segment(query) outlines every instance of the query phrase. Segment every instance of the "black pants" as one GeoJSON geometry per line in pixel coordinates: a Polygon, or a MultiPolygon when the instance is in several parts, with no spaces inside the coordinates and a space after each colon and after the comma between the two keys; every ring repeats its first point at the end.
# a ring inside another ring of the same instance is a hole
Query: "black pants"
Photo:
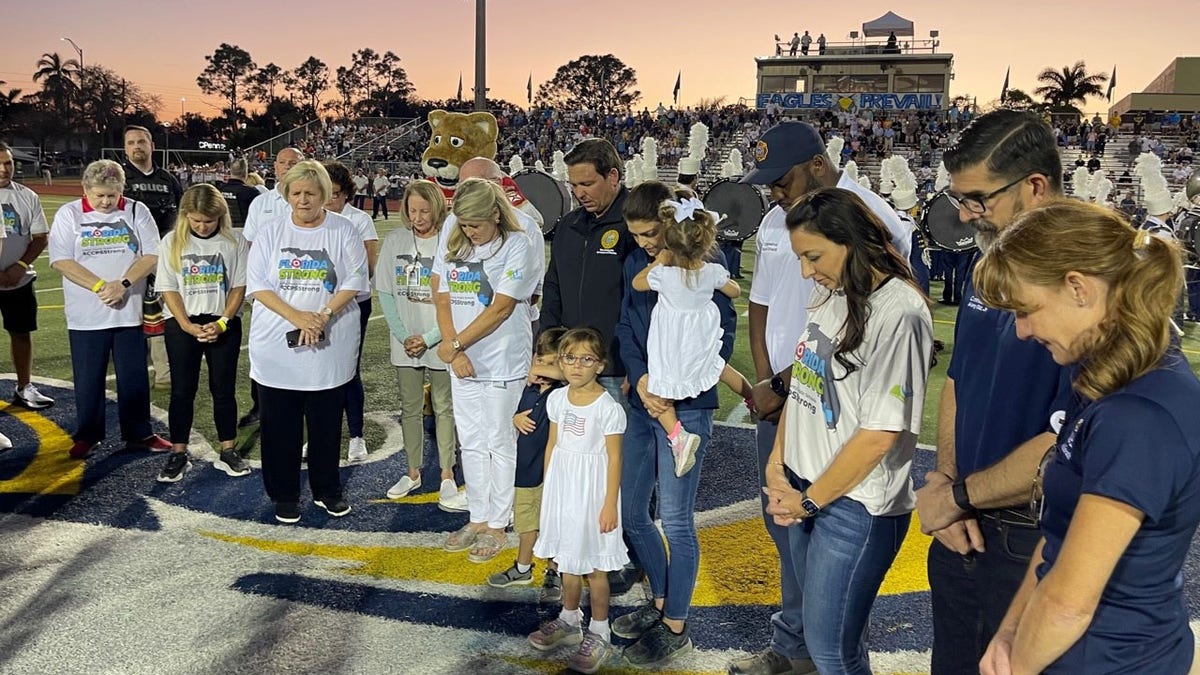
{"type": "Polygon", "coordinates": [[[309,486],[314,499],[337,501],[342,495],[339,470],[339,452],[345,391],[345,385],[326,390],[306,391],[273,388],[259,383],[261,444],[263,481],[268,497],[275,503],[299,502],[301,449],[307,429],[309,486]]]}
{"type": "Polygon", "coordinates": [[[354,377],[346,386],[345,402],[346,414],[349,436],[353,438],[363,437],[364,431],[365,390],[361,378],[361,368],[362,348],[365,341],[365,336],[372,309],[372,302],[369,298],[358,303],[360,311],[360,341],[356,361],[356,369],[354,377]]]}
{"type": "MultiPolygon", "coordinates": [[[[174,317],[166,321],[165,328],[165,344],[172,374],[168,424],[171,442],[187,444],[192,429],[195,411],[195,398],[199,386],[201,362],[207,361],[209,377],[209,388],[213,401],[213,417],[219,441],[234,441],[237,435],[237,417],[236,382],[242,332],[241,319],[235,316],[228,322],[226,331],[215,342],[203,343],[184,331],[174,317]]],[[[215,321],[218,317],[211,315],[190,316],[192,323],[205,324],[215,321]]]]}
{"type": "Polygon", "coordinates": [[[985,544],[985,552],[960,555],[947,548],[935,539],[930,546],[927,568],[931,589],[934,636],[931,675],[961,675],[979,673],[979,660],[998,629],[1009,606],[1025,575],[1031,557],[1041,536],[1040,531],[1031,525],[1020,526],[986,515],[978,520],[985,544]]]}
{"type": "Polygon", "coordinates": [[[386,195],[377,195],[373,197],[373,212],[372,217],[377,218],[381,209],[382,209],[384,219],[388,218],[388,207],[386,195]]]}

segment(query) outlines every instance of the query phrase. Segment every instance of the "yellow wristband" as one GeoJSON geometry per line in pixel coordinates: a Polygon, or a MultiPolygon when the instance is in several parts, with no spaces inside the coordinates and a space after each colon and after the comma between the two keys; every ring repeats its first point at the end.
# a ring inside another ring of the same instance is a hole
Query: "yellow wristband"
{"type": "Polygon", "coordinates": [[[25,262],[25,261],[19,259],[15,262],[20,265],[25,269],[29,269],[30,268],[30,264],[25,262]]]}
{"type": "Polygon", "coordinates": [[[220,328],[223,334],[227,329],[227,319],[224,317],[219,317],[216,322],[220,328]]]}
{"type": "Polygon", "coordinates": [[[93,293],[98,293],[105,283],[106,282],[102,279],[96,282],[91,289],[93,293]]]}

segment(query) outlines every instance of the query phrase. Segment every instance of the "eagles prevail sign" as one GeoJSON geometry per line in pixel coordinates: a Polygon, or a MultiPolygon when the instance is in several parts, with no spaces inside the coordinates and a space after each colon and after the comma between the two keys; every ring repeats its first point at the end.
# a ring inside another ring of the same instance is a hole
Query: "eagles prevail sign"
{"type": "Polygon", "coordinates": [[[835,93],[813,93],[776,92],[757,94],[756,99],[756,107],[763,110],[770,102],[785,109],[837,109],[849,111],[858,109],[869,110],[940,110],[944,108],[944,93],[905,94],[835,93]]]}

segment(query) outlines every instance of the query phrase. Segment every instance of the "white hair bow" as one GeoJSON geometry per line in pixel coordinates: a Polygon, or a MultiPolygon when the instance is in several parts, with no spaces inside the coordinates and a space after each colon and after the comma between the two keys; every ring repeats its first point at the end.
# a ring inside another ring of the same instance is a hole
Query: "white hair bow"
{"type": "MultiPolygon", "coordinates": [[[[682,201],[667,200],[666,204],[673,207],[675,210],[674,218],[677,223],[693,218],[697,210],[706,211],[702,202],[697,198],[691,197],[680,200],[682,201]]],[[[718,214],[709,212],[715,219],[718,214]]]]}

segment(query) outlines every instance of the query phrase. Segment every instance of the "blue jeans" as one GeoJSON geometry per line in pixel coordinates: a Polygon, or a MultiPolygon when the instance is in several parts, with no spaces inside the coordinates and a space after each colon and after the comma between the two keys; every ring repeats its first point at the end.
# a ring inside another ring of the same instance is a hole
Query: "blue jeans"
{"type": "Polygon", "coordinates": [[[683,478],[675,477],[673,456],[663,427],[643,410],[638,409],[629,414],[622,447],[621,499],[624,532],[646,572],[654,598],[664,598],[663,614],[667,619],[686,620],[697,578],[699,563],[699,544],[695,526],[694,509],[703,460],[712,432],[712,410],[677,410],[678,419],[688,431],[701,437],[694,467],[683,478]],[[656,484],[658,488],[658,515],[662,523],[662,536],[652,521],[649,504],[656,484]]]}
{"type": "Polygon", "coordinates": [[[146,371],[147,346],[142,327],[138,326],[93,330],[68,330],[69,336],[77,412],[77,425],[73,440],[97,444],[105,438],[106,378],[110,355],[113,361],[116,378],[118,414],[123,441],[132,442],[141,441],[151,435],[149,382],[146,371]]]}
{"type": "Polygon", "coordinates": [[[935,539],[930,546],[927,563],[930,584],[934,634],[931,675],[960,675],[979,672],[978,663],[1001,623],[1011,601],[1023,580],[1031,557],[1040,539],[1040,532],[1037,528],[1012,526],[989,516],[978,519],[986,552],[961,555],[949,549],[935,539]]]}
{"type": "MultiPolygon", "coordinates": [[[[759,494],[764,511],[763,515],[766,528],[775,545],[780,561],[781,610],[771,615],[772,635],[770,646],[772,650],[791,659],[800,659],[806,656],[803,632],[802,591],[796,576],[791,554],[788,528],[775,524],[773,517],[765,514],[766,496],[760,489],[759,494]]],[[[775,423],[761,420],[757,423],[756,440],[758,455],[758,474],[760,487],[765,486],[765,466],[772,449],[778,428],[775,423]]]]}
{"type": "MultiPolygon", "coordinates": [[[[801,610],[804,618],[803,643],[808,655],[822,675],[871,675],[866,639],[870,611],[883,579],[900,548],[908,530],[911,514],[885,517],[871,516],[862,504],[844,497],[823,507],[818,515],[788,529],[797,582],[801,589],[801,610]]],[[[807,482],[789,475],[797,490],[808,486],[807,482]]]]}

